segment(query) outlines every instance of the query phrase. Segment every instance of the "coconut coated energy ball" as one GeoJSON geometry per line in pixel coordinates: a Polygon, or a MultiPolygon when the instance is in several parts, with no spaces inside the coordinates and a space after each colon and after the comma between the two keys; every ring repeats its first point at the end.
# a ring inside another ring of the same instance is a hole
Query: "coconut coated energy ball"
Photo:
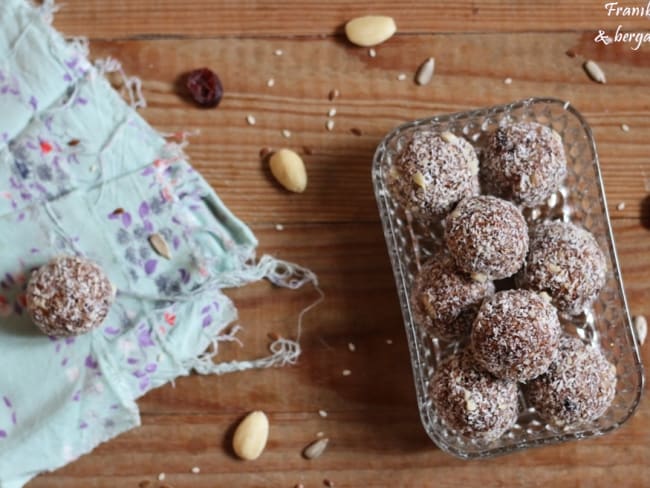
{"type": "Polygon", "coordinates": [[[577,338],[569,336],[563,336],[560,341],[558,354],[546,373],[528,383],[525,388],[525,393],[529,402],[545,420],[561,427],[590,422],[603,415],[613,400],[616,388],[616,368],[607,360],[599,349],[585,344],[577,338]]]}
{"type": "Polygon", "coordinates": [[[520,211],[511,203],[492,196],[477,196],[463,199],[449,215],[446,220],[445,239],[450,253],[461,270],[483,279],[502,279],[515,274],[523,265],[528,249],[528,227],[520,211]]]}
{"type": "Polygon", "coordinates": [[[558,133],[547,127],[533,122],[524,122],[498,128],[491,136],[487,144],[481,166],[481,175],[486,192],[512,201],[525,207],[532,207],[540,205],[558,189],[566,174],[566,158],[562,140],[558,133]]]}
{"type": "Polygon", "coordinates": [[[536,377],[545,372],[555,357],[561,334],[561,328],[556,311],[549,301],[535,292],[524,290],[509,290],[495,293],[492,297],[484,301],[473,324],[470,338],[472,351],[478,364],[497,377],[520,382],[525,382],[536,377]]]}
{"type": "Polygon", "coordinates": [[[538,291],[544,291],[549,294],[554,305],[560,310],[572,315],[577,315],[592,302],[605,284],[607,267],[604,255],[591,233],[571,223],[554,221],[540,224],[533,229],[530,245],[530,252],[518,281],[522,287],[538,291]]]}
{"type": "Polygon", "coordinates": [[[97,327],[105,320],[114,298],[114,289],[110,281],[98,265],[82,257],[70,256],[61,256],[55,258],[32,273],[28,283],[26,294],[28,311],[35,324],[46,334],[52,336],[67,336],[80,335],[97,327]]]}
{"type": "Polygon", "coordinates": [[[455,203],[463,198],[477,193],[478,160],[475,151],[469,142],[448,132],[440,134],[433,132],[415,132],[399,154],[388,176],[388,186],[395,200],[404,208],[410,211],[417,218],[426,221],[441,217],[451,209],[455,203]]]}
{"type": "Polygon", "coordinates": [[[451,340],[468,336],[471,329],[471,325],[484,298],[494,292],[494,284],[488,280],[478,281],[460,271],[449,255],[439,255],[425,262],[415,279],[411,294],[411,305],[416,322],[429,333],[443,339],[451,340]]]}
{"type": "Polygon", "coordinates": [[[498,438],[515,424],[518,413],[518,389],[516,383],[510,380],[498,379],[478,366],[467,350],[451,357],[436,370],[430,381],[430,397],[437,413],[448,427],[469,438],[491,441],[498,438]]]}

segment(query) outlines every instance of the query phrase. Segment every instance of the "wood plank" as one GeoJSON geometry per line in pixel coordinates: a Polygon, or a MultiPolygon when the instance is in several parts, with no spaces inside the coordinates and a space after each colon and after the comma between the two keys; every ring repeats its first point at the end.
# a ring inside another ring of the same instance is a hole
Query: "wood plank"
{"type": "MultiPolygon", "coordinates": [[[[411,0],[406,9],[402,3],[386,0],[378,0],[371,3],[340,0],[307,3],[297,0],[261,0],[242,2],[235,0],[192,0],[185,2],[174,0],[117,0],[107,3],[100,0],[68,0],[56,19],[56,27],[71,35],[89,35],[88,26],[92,25],[91,37],[96,38],[118,38],[148,36],[214,37],[219,36],[299,36],[332,35],[339,32],[346,21],[358,15],[375,14],[389,15],[395,17],[399,33],[446,32],[500,32],[547,31],[551,32],[585,30],[593,40],[599,29],[615,30],[620,23],[629,31],[647,29],[647,22],[644,17],[627,17],[608,15],[605,3],[598,0],[575,0],[571,2],[556,0],[533,1],[497,0],[458,0],[452,3],[439,1],[411,0]]],[[[618,2],[622,6],[645,6],[644,2],[618,2]]]]}
{"type": "Polygon", "coordinates": [[[206,176],[227,204],[249,223],[352,221],[377,220],[377,213],[369,175],[374,150],[384,134],[400,123],[417,118],[498,104],[536,95],[569,100],[591,122],[599,149],[611,214],[616,218],[637,216],[650,187],[650,161],[647,157],[647,142],[650,138],[650,92],[647,88],[650,64],[639,65],[636,58],[648,55],[635,53],[601,63],[609,78],[608,85],[597,85],[588,79],[579,61],[563,55],[566,49],[581,42],[580,34],[494,35],[420,36],[397,39],[385,47],[375,60],[331,40],[284,40],[270,44],[265,40],[218,39],[195,41],[130,41],[93,43],[93,56],[112,56],[122,60],[128,72],[142,77],[149,106],[142,114],[163,131],[172,132],[182,129],[201,129],[201,135],[192,138],[188,152],[197,168],[206,176]],[[264,145],[275,148],[288,146],[304,154],[306,146],[312,154],[305,155],[310,186],[304,195],[290,195],[277,186],[257,154],[264,145]],[[186,71],[201,65],[212,66],[222,78],[227,94],[217,110],[199,110],[177,95],[177,78],[186,71]],[[439,52],[436,75],[430,86],[418,87],[411,80],[397,81],[400,72],[412,75],[420,60],[439,52]],[[329,108],[336,107],[335,128],[331,133],[324,128],[329,108]],[[341,97],[331,103],[326,96],[334,88],[341,90],[341,97]],[[254,114],[258,124],[249,127],[245,115],[254,114]],[[280,47],[286,54],[276,58],[271,50],[280,47]],[[350,133],[351,127],[363,130],[361,138],[350,133]],[[281,130],[290,129],[291,139],[284,139],[281,130]],[[276,80],[273,89],[265,85],[271,76],[276,80]],[[620,129],[623,122],[632,128],[627,134],[620,129]],[[619,202],[626,202],[625,211],[616,211],[619,202]],[[511,86],[502,82],[509,77],[513,79],[511,86]]]}
{"type": "MultiPolygon", "coordinates": [[[[587,486],[607,486],[615,481],[629,487],[650,475],[648,457],[650,406],[644,402],[635,416],[623,428],[605,437],[528,451],[486,461],[465,463],[436,450],[424,433],[418,417],[408,355],[399,308],[380,228],[376,223],[352,224],[295,225],[280,232],[266,226],[255,226],[263,251],[310,266],[319,276],[327,298],[321,306],[306,315],[303,332],[304,354],[297,366],[212,377],[191,376],[151,392],[138,402],[143,412],[143,427],[121,436],[61,470],[33,481],[29,488],[133,486],[164,471],[171,486],[196,488],[231,485],[246,487],[307,485],[320,486],[326,477],[339,486],[427,486],[428,480],[436,480],[435,486],[474,486],[480,479],[488,487],[513,482],[513,486],[530,486],[533,480],[553,484],[570,484],[579,479],[587,486]],[[233,426],[245,411],[262,407],[270,415],[272,427],[269,446],[260,460],[247,464],[234,459],[228,445],[233,426]],[[333,440],[323,457],[309,463],[300,457],[300,450],[322,431],[333,440]],[[193,466],[201,467],[201,475],[189,474],[193,466]],[[341,369],[350,368],[352,376],[342,377],[341,369]],[[357,345],[354,353],[347,349],[348,341],[357,345]],[[326,419],[317,414],[321,408],[329,412],[326,419]]],[[[262,355],[268,343],[267,330],[292,335],[298,311],[316,296],[311,289],[294,292],[272,288],[264,283],[228,292],[240,307],[244,348],[224,343],[220,358],[224,360],[262,355]]],[[[615,221],[615,231],[632,310],[649,315],[647,283],[650,278],[650,243],[647,230],[633,220],[615,221]]],[[[643,359],[650,361],[650,352],[646,347],[643,359]]]]}

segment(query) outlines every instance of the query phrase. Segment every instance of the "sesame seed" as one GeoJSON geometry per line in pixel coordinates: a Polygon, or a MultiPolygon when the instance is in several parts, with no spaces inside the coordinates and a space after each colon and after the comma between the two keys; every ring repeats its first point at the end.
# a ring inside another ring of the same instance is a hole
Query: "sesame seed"
{"type": "Polygon", "coordinates": [[[348,348],[350,352],[354,352],[356,351],[356,347],[354,343],[348,343],[348,348]]]}
{"type": "Polygon", "coordinates": [[[252,114],[248,114],[246,117],[246,120],[248,124],[252,126],[256,124],[256,119],[252,114]]]}
{"type": "Polygon", "coordinates": [[[504,84],[508,85],[512,84],[513,81],[512,78],[508,77],[509,78],[504,79],[504,84]]]}
{"type": "Polygon", "coordinates": [[[374,48],[370,48],[368,51],[368,53],[371,58],[375,58],[376,56],[376,50],[374,48]]]}
{"type": "Polygon", "coordinates": [[[386,344],[390,345],[393,344],[393,340],[391,339],[387,339],[386,342],[386,344]]]}
{"type": "Polygon", "coordinates": [[[275,228],[278,231],[282,231],[284,230],[284,226],[281,224],[277,224],[276,223],[275,228]]]}
{"type": "Polygon", "coordinates": [[[349,376],[353,373],[348,369],[345,369],[342,371],[342,375],[345,376],[349,376]]]}
{"type": "Polygon", "coordinates": [[[616,207],[618,211],[622,211],[624,210],[626,206],[625,202],[621,202],[619,203],[618,203],[617,207],[616,207]]]}
{"type": "Polygon", "coordinates": [[[322,418],[326,418],[328,415],[327,411],[323,410],[319,410],[318,413],[322,418]]]}
{"type": "Polygon", "coordinates": [[[337,112],[336,108],[330,108],[328,112],[328,117],[333,117],[335,116],[337,112]]]}
{"type": "Polygon", "coordinates": [[[282,56],[283,54],[283,50],[279,49],[277,49],[274,51],[274,55],[277,56],[282,56]]]}
{"type": "Polygon", "coordinates": [[[401,73],[397,76],[397,80],[400,81],[402,81],[406,80],[407,77],[405,73],[401,73]]]}
{"type": "Polygon", "coordinates": [[[330,119],[328,119],[325,126],[328,131],[332,131],[334,127],[335,123],[334,120],[330,119]]]}
{"type": "Polygon", "coordinates": [[[324,437],[325,433],[324,435],[324,432],[320,431],[318,432],[317,432],[316,436],[319,438],[324,437]]]}
{"type": "Polygon", "coordinates": [[[196,466],[192,468],[191,471],[194,474],[199,474],[201,470],[200,469],[198,466],[196,466]]]}
{"type": "Polygon", "coordinates": [[[275,85],[275,81],[274,78],[269,78],[271,79],[268,79],[267,83],[267,87],[273,87],[275,85]]]}
{"type": "Polygon", "coordinates": [[[291,137],[291,132],[287,129],[283,129],[282,132],[282,136],[287,139],[291,137]]]}
{"type": "Polygon", "coordinates": [[[165,480],[166,476],[164,472],[161,472],[158,476],[158,481],[162,481],[161,482],[165,480]]]}
{"type": "Polygon", "coordinates": [[[628,132],[630,131],[630,127],[626,124],[622,124],[621,126],[621,130],[624,132],[628,132]]]}

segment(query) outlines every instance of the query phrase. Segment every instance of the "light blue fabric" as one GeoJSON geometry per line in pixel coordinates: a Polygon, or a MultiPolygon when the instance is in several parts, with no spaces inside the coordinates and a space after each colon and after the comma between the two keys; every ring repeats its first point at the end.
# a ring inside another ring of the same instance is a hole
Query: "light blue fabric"
{"type": "Polygon", "coordinates": [[[208,185],[184,159],[180,146],[168,143],[111,89],[101,70],[91,65],[77,46],[68,44],[50,26],[44,13],[20,0],[2,0],[0,7],[0,231],[0,479],[0,488],[17,488],[39,473],[55,469],[91,450],[98,444],[140,423],[135,398],[193,369],[208,374],[293,362],[299,353],[298,345],[282,339],[273,345],[273,356],[257,362],[214,364],[204,351],[236,317],[236,309],[220,289],[226,286],[237,286],[265,277],[291,288],[317,279],[306,270],[296,279],[290,265],[280,271],[271,257],[252,264],[256,240],[251,231],[231,214],[208,185]],[[59,254],[81,254],[100,264],[118,290],[116,301],[101,328],[77,338],[47,338],[36,329],[25,312],[25,286],[31,271],[59,254]],[[162,235],[172,251],[171,261],[156,254],[147,239],[153,232],[162,235]]]}

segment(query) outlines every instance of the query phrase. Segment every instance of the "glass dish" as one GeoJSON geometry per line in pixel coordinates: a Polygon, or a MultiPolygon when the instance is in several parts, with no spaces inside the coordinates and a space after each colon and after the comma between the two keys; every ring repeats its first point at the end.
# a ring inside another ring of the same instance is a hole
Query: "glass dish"
{"type": "Polygon", "coordinates": [[[464,459],[484,458],[512,452],[531,447],[602,435],[617,428],[633,415],[639,403],[644,383],[643,369],[638,350],[636,333],[631,323],[610,224],[596,149],[591,131],[586,121],[569,103],[553,99],[532,98],[505,105],[423,119],[401,125],[389,133],[378,146],[374,157],[372,175],[375,193],[395,278],[409,346],[421,420],[428,435],[443,451],[464,459]],[[458,349],[458,342],[446,342],[422,332],[415,322],[410,308],[409,297],[413,277],[422,261],[440,248],[443,236],[440,225],[425,226],[414,220],[391,197],[386,185],[386,178],[393,162],[409,134],[417,130],[449,131],[472,142],[480,155],[486,136],[501,124],[532,120],[550,127],[562,136],[567,157],[568,175],[564,184],[543,206],[527,210],[524,214],[529,224],[548,219],[561,219],[582,225],[594,234],[606,256],[608,269],[606,285],[592,307],[576,318],[561,317],[562,324],[587,342],[598,344],[617,370],[617,389],[613,403],[604,416],[589,424],[576,429],[559,429],[547,424],[520,398],[520,415],[516,425],[499,439],[490,443],[469,440],[458,435],[443,424],[432,406],[428,391],[429,378],[441,360],[458,349]]]}

